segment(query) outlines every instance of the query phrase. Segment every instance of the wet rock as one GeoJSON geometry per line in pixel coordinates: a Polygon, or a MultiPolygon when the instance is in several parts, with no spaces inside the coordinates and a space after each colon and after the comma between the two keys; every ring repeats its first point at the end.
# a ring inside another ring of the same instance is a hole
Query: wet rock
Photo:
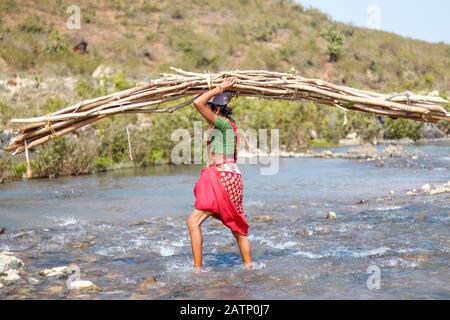
{"type": "Polygon", "coordinates": [[[64,292],[64,287],[62,286],[54,286],[50,287],[46,290],[48,294],[52,295],[56,295],[60,294],[64,292]]]}
{"type": "Polygon", "coordinates": [[[428,261],[430,257],[429,254],[423,253],[405,253],[401,255],[401,257],[402,259],[410,261],[414,261],[420,264],[428,261]]]}
{"type": "Polygon", "coordinates": [[[257,222],[269,222],[273,221],[273,218],[269,216],[265,215],[266,216],[260,215],[262,216],[258,215],[254,215],[253,217],[252,215],[252,221],[257,222]]]}
{"type": "Polygon", "coordinates": [[[297,232],[298,235],[301,235],[307,237],[314,235],[314,231],[310,229],[304,229],[302,230],[297,232]]]}
{"type": "Polygon", "coordinates": [[[21,279],[21,278],[18,271],[14,269],[11,269],[4,272],[2,277],[0,277],[0,278],[4,284],[5,283],[6,285],[10,285],[15,283],[21,279]]]}
{"type": "Polygon", "coordinates": [[[6,233],[6,229],[2,227],[0,227],[0,235],[1,235],[6,233]]]}
{"type": "Polygon", "coordinates": [[[429,192],[430,195],[435,195],[447,193],[450,193],[450,182],[449,184],[436,187],[436,188],[430,191],[429,192]]]}
{"type": "Polygon", "coordinates": [[[21,268],[25,265],[24,264],[22,260],[12,255],[12,253],[7,252],[4,252],[0,253],[0,274],[5,272],[10,269],[17,269],[21,268]]]}
{"type": "Polygon", "coordinates": [[[39,272],[39,275],[43,277],[57,277],[61,278],[66,276],[72,273],[72,269],[66,266],[62,266],[60,267],[55,267],[50,269],[46,269],[39,272]]]}
{"type": "Polygon", "coordinates": [[[137,290],[139,292],[148,291],[151,287],[155,286],[157,282],[155,278],[153,277],[149,277],[143,281],[139,286],[137,290]]]}
{"type": "Polygon", "coordinates": [[[390,145],[384,149],[381,153],[381,157],[385,158],[402,157],[407,156],[407,154],[404,150],[403,146],[399,145],[390,145]]]}
{"type": "Polygon", "coordinates": [[[369,200],[364,199],[359,201],[358,200],[357,204],[365,204],[369,202],[369,200]]]}
{"type": "Polygon", "coordinates": [[[28,279],[28,283],[32,285],[36,285],[40,283],[41,282],[37,279],[31,277],[29,278],[28,279]]]}
{"type": "Polygon", "coordinates": [[[90,292],[98,292],[102,289],[90,281],[86,280],[76,280],[78,281],[74,281],[68,284],[68,288],[71,290],[77,291],[85,293],[90,292]]]}
{"type": "Polygon", "coordinates": [[[367,144],[365,145],[364,145],[352,148],[347,152],[347,154],[349,158],[358,159],[365,159],[374,157],[377,153],[377,149],[374,146],[367,144]]]}
{"type": "Polygon", "coordinates": [[[324,158],[332,158],[334,157],[334,153],[332,151],[328,150],[324,151],[319,154],[319,157],[324,158]]]}
{"type": "Polygon", "coordinates": [[[75,243],[70,243],[66,245],[68,248],[73,249],[85,249],[89,247],[89,243],[87,242],[77,242],[75,243]]]}
{"type": "Polygon", "coordinates": [[[337,218],[337,216],[335,212],[331,211],[327,214],[326,218],[329,220],[336,220],[337,218]]]}
{"type": "Polygon", "coordinates": [[[435,186],[428,184],[423,185],[423,186],[418,189],[412,189],[405,194],[410,195],[417,195],[422,194],[433,195],[437,195],[446,193],[450,193],[450,182],[449,180],[446,184],[435,186]]]}

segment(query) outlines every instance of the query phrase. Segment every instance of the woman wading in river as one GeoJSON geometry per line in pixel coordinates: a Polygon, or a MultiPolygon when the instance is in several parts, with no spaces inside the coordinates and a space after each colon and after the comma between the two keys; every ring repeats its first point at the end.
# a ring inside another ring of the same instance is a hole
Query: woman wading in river
{"type": "Polygon", "coordinates": [[[194,189],[194,193],[196,198],[195,207],[187,222],[190,235],[195,269],[202,269],[202,235],[201,226],[204,221],[211,216],[218,219],[231,230],[237,242],[245,268],[252,268],[251,250],[248,238],[248,225],[243,210],[242,202],[243,196],[243,184],[240,172],[236,163],[239,141],[239,137],[234,119],[231,117],[232,111],[228,106],[233,94],[225,91],[236,83],[236,78],[226,78],[219,86],[202,94],[194,102],[195,107],[210,125],[209,137],[207,142],[208,164],[202,171],[194,189]]]}

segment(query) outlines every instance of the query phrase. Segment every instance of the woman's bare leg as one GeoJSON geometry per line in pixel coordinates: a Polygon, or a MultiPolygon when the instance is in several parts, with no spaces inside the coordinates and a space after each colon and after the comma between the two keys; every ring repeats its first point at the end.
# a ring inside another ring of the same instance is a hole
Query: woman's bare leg
{"type": "Polygon", "coordinates": [[[203,240],[201,228],[201,224],[210,216],[212,215],[212,213],[201,211],[195,209],[189,217],[187,221],[191,242],[192,251],[194,260],[194,268],[198,269],[202,269],[202,246],[203,240]]]}
{"type": "Polygon", "coordinates": [[[248,238],[248,236],[245,236],[236,232],[233,232],[233,234],[236,239],[240,252],[243,261],[244,267],[249,268],[247,269],[252,269],[252,260],[250,244],[248,238]]]}

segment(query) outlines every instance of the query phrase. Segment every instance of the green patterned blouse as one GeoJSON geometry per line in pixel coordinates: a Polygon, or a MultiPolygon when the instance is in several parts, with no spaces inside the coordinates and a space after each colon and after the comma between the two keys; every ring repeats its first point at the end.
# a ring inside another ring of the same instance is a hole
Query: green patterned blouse
{"type": "Polygon", "coordinates": [[[236,137],[233,128],[228,119],[221,116],[217,116],[214,123],[214,127],[211,133],[208,143],[210,153],[223,154],[229,156],[234,156],[236,140],[236,137]]]}

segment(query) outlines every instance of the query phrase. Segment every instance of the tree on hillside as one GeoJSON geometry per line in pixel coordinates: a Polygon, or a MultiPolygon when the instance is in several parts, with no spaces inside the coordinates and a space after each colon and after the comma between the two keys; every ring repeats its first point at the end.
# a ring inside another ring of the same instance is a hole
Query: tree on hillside
{"type": "Polygon", "coordinates": [[[337,29],[333,28],[329,28],[321,33],[321,35],[328,43],[329,58],[329,62],[333,62],[331,63],[337,62],[340,53],[343,45],[344,38],[343,36],[337,29]]]}

